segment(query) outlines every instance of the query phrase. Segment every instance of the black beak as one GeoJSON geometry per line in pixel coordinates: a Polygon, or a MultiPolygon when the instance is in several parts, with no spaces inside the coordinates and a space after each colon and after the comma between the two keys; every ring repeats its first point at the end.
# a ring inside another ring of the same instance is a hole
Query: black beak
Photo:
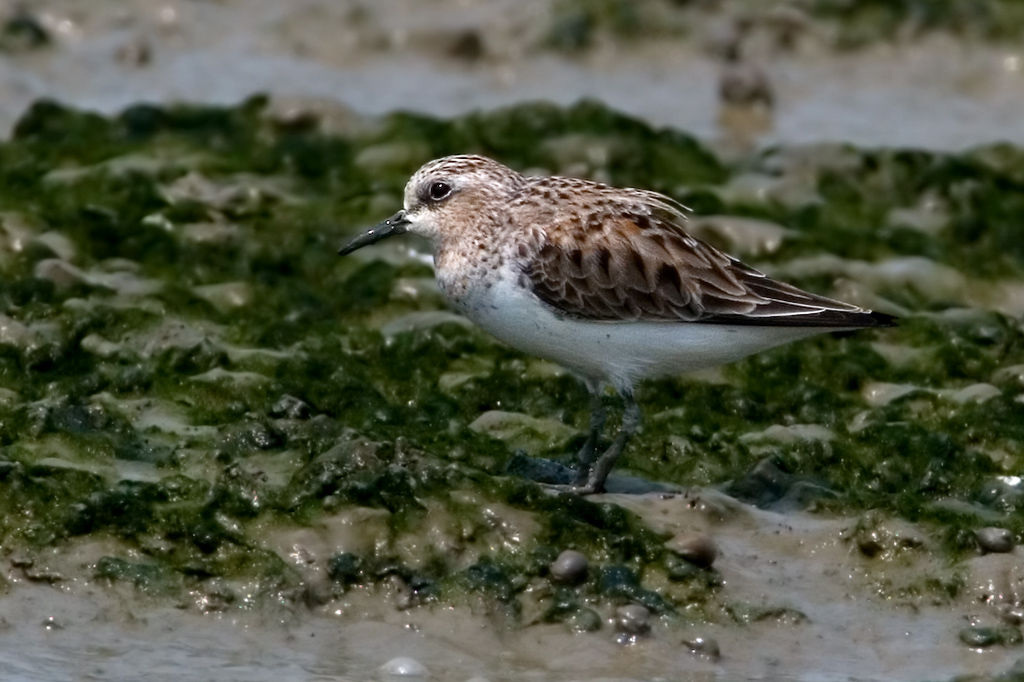
{"type": "Polygon", "coordinates": [[[405,217],[405,210],[400,210],[391,217],[353,238],[339,249],[338,253],[343,256],[353,252],[358,249],[377,242],[388,237],[405,233],[409,222],[405,217]]]}

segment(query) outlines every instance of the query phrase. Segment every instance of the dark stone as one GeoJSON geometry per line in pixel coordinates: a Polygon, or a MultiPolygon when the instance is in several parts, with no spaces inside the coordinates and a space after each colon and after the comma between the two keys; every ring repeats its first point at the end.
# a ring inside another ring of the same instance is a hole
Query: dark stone
{"type": "Polygon", "coordinates": [[[1021,643],[1022,637],[1020,630],[1010,626],[997,627],[981,626],[973,626],[962,629],[959,633],[959,639],[968,646],[974,648],[986,648],[996,645],[1015,645],[1021,643]]]}
{"type": "Polygon", "coordinates": [[[692,654],[699,657],[714,661],[720,660],[721,654],[718,642],[713,638],[699,635],[689,638],[684,638],[681,643],[689,649],[692,654]]]}
{"type": "Polygon", "coordinates": [[[693,533],[683,536],[678,536],[669,542],[669,548],[677,555],[699,567],[706,569],[711,567],[718,555],[718,550],[713,540],[709,535],[702,533],[693,533]]]}
{"type": "Polygon", "coordinates": [[[1005,553],[1010,552],[1014,549],[1015,543],[1012,532],[1005,528],[993,527],[984,527],[975,531],[975,535],[979,548],[986,553],[1005,553]]]}
{"type": "Polygon", "coordinates": [[[615,625],[617,630],[622,633],[630,635],[644,635],[649,633],[651,628],[650,619],[650,611],[644,606],[637,604],[630,604],[617,608],[615,614],[615,625]]]}
{"type": "Polygon", "coordinates": [[[588,570],[588,562],[586,556],[579,552],[574,550],[565,550],[559,554],[557,558],[551,565],[549,569],[552,579],[559,582],[568,583],[575,583],[579,582],[585,578],[588,570]]]}

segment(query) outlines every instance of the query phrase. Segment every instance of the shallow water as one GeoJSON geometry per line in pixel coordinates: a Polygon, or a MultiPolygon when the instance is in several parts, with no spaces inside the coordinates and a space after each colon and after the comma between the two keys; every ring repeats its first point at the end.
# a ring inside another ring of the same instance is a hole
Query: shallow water
{"type": "Polygon", "coordinates": [[[0,60],[0,131],[6,131],[33,100],[44,96],[110,114],[140,101],[235,103],[256,92],[336,102],[368,115],[408,109],[445,117],[533,99],[568,104],[590,97],[653,123],[686,130],[705,139],[751,137],[760,145],[846,141],[861,146],[890,146],[956,150],[1001,140],[1024,145],[1024,56],[1017,45],[958,40],[942,35],[896,44],[881,43],[851,53],[830,51],[819,27],[809,27],[794,53],[754,46],[750,60],[763,68],[775,92],[775,111],[752,130],[724,130],[717,90],[723,66],[706,48],[726,32],[727,17],[692,17],[691,38],[602,44],[579,57],[528,46],[541,39],[550,6],[546,1],[484,3],[449,0],[417,11],[399,0],[373,4],[308,1],[284,6],[272,0],[201,3],[95,0],[88,8],[67,0],[37,2],[43,22],[53,30],[55,48],[0,60]],[[466,31],[479,31],[486,49],[480,58],[451,57],[451,43],[466,31]]]}
{"type": "MultiPolygon", "coordinates": [[[[301,679],[351,681],[391,678],[379,668],[397,656],[413,657],[427,668],[430,679],[457,680],[481,676],[494,681],[607,679],[620,681],[740,679],[792,681],[933,679],[940,669],[944,676],[1005,670],[1017,658],[1012,651],[963,650],[948,643],[964,625],[965,614],[871,591],[874,569],[843,540],[851,522],[796,513],[776,514],[744,506],[713,491],[691,491],[684,496],[607,496],[603,499],[639,513],[654,526],[672,532],[711,527],[723,557],[717,567],[733,601],[789,609],[742,626],[656,621],[651,635],[631,644],[615,643],[607,633],[573,634],[560,625],[541,624],[510,630],[473,609],[440,607],[395,611],[379,593],[358,591],[314,610],[264,603],[255,610],[198,613],[193,605],[170,608],[124,590],[83,583],[54,588],[22,583],[4,601],[4,624],[0,634],[0,674],[6,680],[101,680],[178,679],[184,674],[211,681],[301,679]],[[721,659],[710,660],[692,654],[680,643],[696,636],[716,639],[721,647],[721,659]]],[[[886,581],[912,581],[918,573],[944,570],[936,559],[905,557],[902,566],[888,573],[886,581]]]]}

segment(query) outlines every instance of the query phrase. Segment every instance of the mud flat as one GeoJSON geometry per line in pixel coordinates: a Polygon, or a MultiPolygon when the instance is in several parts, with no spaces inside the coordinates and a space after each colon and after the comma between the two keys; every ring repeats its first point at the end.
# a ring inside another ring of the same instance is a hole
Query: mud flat
{"type": "MultiPolygon", "coordinates": [[[[935,672],[982,675],[1011,668],[1020,649],[966,647],[961,640],[970,623],[992,618],[994,602],[1005,598],[990,591],[1009,572],[1020,578],[1022,560],[1011,555],[986,555],[953,569],[916,526],[892,522],[881,532],[887,558],[868,558],[857,544],[857,522],[800,513],[779,514],[757,510],[713,491],[693,491],[682,496],[604,496],[599,503],[621,504],[655,528],[683,535],[711,533],[721,555],[715,565],[728,616],[721,620],[688,613],[653,615],[639,633],[624,632],[615,608],[594,605],[604,627],[597,631],[580,633],[523,611],[529,623],[516,626],[485,604],[395,607],[400,597],[391,587],[359,587],[319,605],[268,599],[244,608],[212,604],[194,592],[172,606],[115,586],[72,578],[91,569],[88,546],[49,561],[68,566],[65,580],[52,587],[21,581],[3,598],[5,621],[0,669],[7,679],[68,679],[72,669],[96,679],[137,679],[140,669],[157,679],[177,679],[183,672],[211,680],[276,679],[361,680],[394,678],[386,672],[396,659],[412,659],[428,672],[414,679],[568,680],[741,679],[803,680],[878,679],[934,679],[935,672]],[[964,592],[958,597],[937,598],[927,583],[944,581],[964,592]]],[[[271,544],[283,542],[304,552],[303,579],[314,586],[323,582],[319,550],[330,551],[328,534],[313,544],[307,530],[277,534],[271,544]]],[[[1009,629],[997,625],[990,636],[1005,636],[1009,629]]],[[[969,636],[984,636],[979,626],[969,636]]]]}
{"type": "MultiPolygon", "coordinates": [[[[11,134],[0,146],[0,670],[5,679],[180,679],[372,679],[405,674],[433,679],[1001,679],[1020,679],[1024,592],[1022,453],[1024,449],[1024,247],[1020,235],[1024,154],[1011,122],[942,137],[944,108],[921,133],[898,115],[899,141],[878,125],[863,140],[837,117],[783,135],[796,103],[785,88],[819,90],[776,74],[771,125],[742,142],[721,132],[717,49],[691,39],[675,46],[706,67],[705,103],[692,121],[659,116],[657,99],[631,98],[626,113],[595,99],[565,104],[518,102],[544,93],[497,78],[505,67],[585,83],[587,70],[620,68],[675,79],[675,69],[658,71],[655,44],[623,50],[616,23],[597,15],[577,46],[567,16],[537,11],[525,25],[473,31],[490,10],[470,3],[459,25],[413,14],[403,35],[394,14],[346,14],[356,37],[320,30],[341,9],[308,2],[283,11],[255,1],[243,16],[235,3],[96,3],[86,15],[73,3],[40,3],[34,24],[19,24],[1,82],[28,111],[4,111],[11,134]],[[638,395],[648,418],[605,496],[560,496],[524,476],[545,462],[563,462],[582,443],[588,402],[582,385],[559,368],[507,349],[444,308],[421,243],[388,243],[340,261],[335,249],[351,232],[396,210],[407,175],[426,159],[457,151],[486,152],[523,171],[581,175],[665,192],[695,209],[694,232],[764,269],[809,288],[901,316],[899,328],[794,344],[719,370],[647,384],[638,395]],[[345,84],[355,71],[378,87],[388,70],[415,75],[421,112],[383,113],[396,105],[345,84]],[[296,89],[240,102],[269,73],[296,89]],[[253,81],[203,67],[216,45],[226,69],[248,69],[253,81]],[[183,98],[230,105],[139,104],[183,98]],[[436,70],[436,90],[407,60],[436,70]],[[516,44],[548,45],[537,53],[515,54],[516,44]]],[[[954,41],[939,33],[852,48],[825,16],[786,49],[761,44],[776,34],[757,22],[752,45],[815,70],[814,49],[851,64],[954,41]]],[[[1015,78],[1012,61],[992,62],[1000,50],[957,35],[955,45],[994,80],[1015,78]]],[[[663,43],[680,42],[667,18],[663,43]]],[[[979,77],[977,101],[993,96],[979,77]]]]}

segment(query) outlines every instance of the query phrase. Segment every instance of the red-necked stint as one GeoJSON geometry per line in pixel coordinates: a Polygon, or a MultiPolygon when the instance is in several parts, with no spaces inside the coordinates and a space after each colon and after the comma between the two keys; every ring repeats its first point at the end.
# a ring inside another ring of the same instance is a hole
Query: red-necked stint
{"type": "Polygon", "coordinates": [[[426,237],[433,244],[436,278],[444,295],[460,312],[500,340],[524,352],[557,362],[582,376],[593,398],[589,434],[578,456],[578,471],[571,489],[583,493],[600,492],[613,465],[640,423],[640,411],[632,392],[639,380],[717,366],[784,343],[825,332],[892,325],[893,317],[808,292],[769,277],[685,232],[689,209],[669,197],[651,191],[619,188],[574,177],[527,177],[491,159],[474,155],[455,155],[428,162],[411,177],[405,189],[404,208],[340,248],[342,256],[390,236],[411,232],[426,237]],[[622,424],[611,445],[601,454],[597,448],[605,419],[600,392],[609,383],[624,401],[622,424]]]}

